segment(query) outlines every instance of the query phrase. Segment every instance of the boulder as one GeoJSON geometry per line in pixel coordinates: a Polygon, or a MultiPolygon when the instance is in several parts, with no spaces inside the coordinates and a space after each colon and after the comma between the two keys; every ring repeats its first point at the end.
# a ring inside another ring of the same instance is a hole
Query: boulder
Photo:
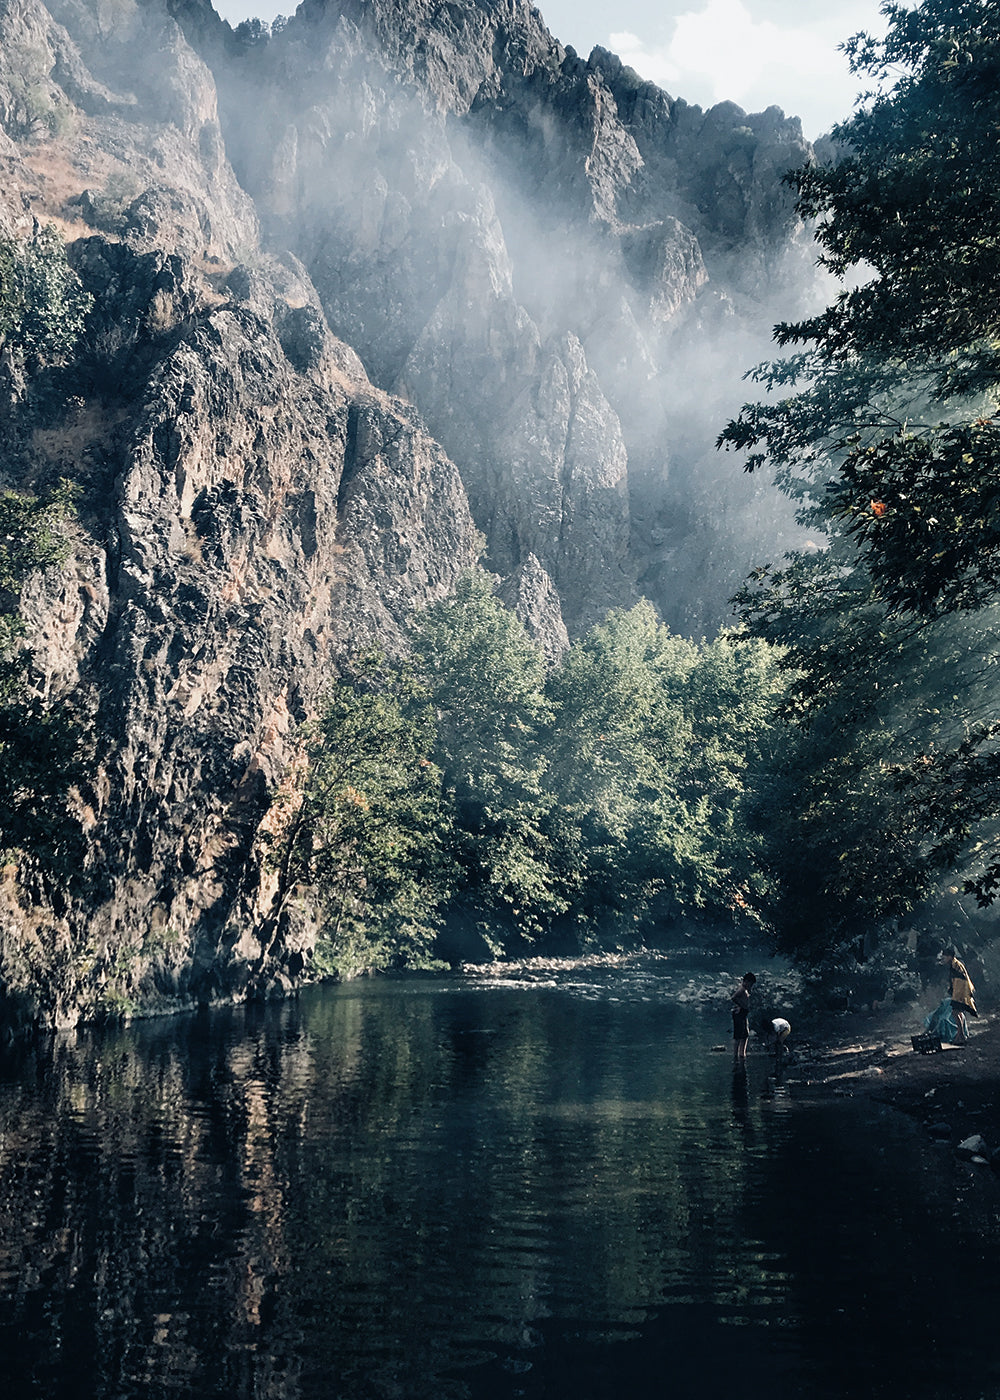
{"type": "Polygon", "coordinates": [[[961,1159],[986,1163],[989,1158],[989,1148],[984,1138],[977,1133],[960,1142],[955,1149],[956,1153],[961,1159]]]}

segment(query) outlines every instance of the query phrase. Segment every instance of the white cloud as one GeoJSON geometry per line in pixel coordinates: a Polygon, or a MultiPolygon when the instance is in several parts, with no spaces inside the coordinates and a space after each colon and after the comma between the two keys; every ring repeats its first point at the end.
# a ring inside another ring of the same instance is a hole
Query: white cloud
{"type": "Polygon", "coordinates": [[[624,31],[612,33],[608,41],[610,49],[620,57],[622,61],[637,70],[641,77],[662,87],[673,90],[683,75],[670,56],[670,46],[649,45],[632,32],[624,31]]]}
{"type": "Polygon", "coordinates": [[[740,0],[712,0],[702,13],[689,12],[678,17],[670,53],[680,69],[703,74],[713,82],[716,98],[720,100],[730,95],[735,101],[752,90],[770,69],[775,77],[792,71],[802,81],[828,75],[834,63],[843,68],[843,60],[805,28],[783,29],[768,21],[756,22],[740,0]]]}
{"type": "Polygon", "coordinates": [[[755,20],[742,0],[710,0],[701,11],[689,10],[676,17],[669,40],[653,44],[628,31],[610,35],[610,47],[642,75],[675,94],[705,105],[728,99],[754,111],[774,103],[803,118],[807,136],[814,136],[849,114],[855,92],[845,58],[827,36],[828,25],[793,24],[784,27],[767,20],[755,20]]]}

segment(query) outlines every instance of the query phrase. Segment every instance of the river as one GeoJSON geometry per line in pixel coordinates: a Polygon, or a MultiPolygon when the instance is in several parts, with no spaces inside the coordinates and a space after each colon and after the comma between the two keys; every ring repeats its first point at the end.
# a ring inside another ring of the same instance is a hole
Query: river
{"type": "Polygon", "coordinates": [[[0,1062],[0,1341],[4,1400],[131,1400],[135,1396],[281,1400],[644,1400],[665,1397],[875,1397],[920,1400],[1000,1396],[1000,1352],[993,1337],[1000,1221],[982,1201],[952,1199],[939,1153],[906,1118],[865,1101],[810,1102],[761,1052],[733,1071],[724,995],[742,966],[670,958],[502,977],[404,979],[313,989],[296,1000],[53,1037],[0,1062]]]}

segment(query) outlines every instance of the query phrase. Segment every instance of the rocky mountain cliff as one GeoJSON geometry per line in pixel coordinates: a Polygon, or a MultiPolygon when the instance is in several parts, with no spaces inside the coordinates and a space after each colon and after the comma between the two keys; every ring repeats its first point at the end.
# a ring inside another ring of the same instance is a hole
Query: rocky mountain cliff
{"type": "Polygon", "coordinates": [[[95,305],[72,361],[26,377],[9,369],[0,387],[0,443],[6,484],[34,487],[68,476],[81,487],[71,563],[33,582],[25,599],[39,690],[71,700],[92,722],[96,753],[77,816],[88,837],[89,894],[42,886],[13,865],[4,872],[0,970],[10,1018],[58,1026],[101,1012],[158,1009],[290,987],[308,971],[312,932],[307,914],[270,930],[271,876],[261,854],[271,795],[295,756],[297,728],[346,657],[373,642],[397,648],[407,615],[448,590],[481,549],[502,590],[551,656],[607,609],[647,593],[679,629],[714,627],[735,581],[789,527],[766,488],[713,461],[709,447],[738,375],[803,282],[801,240],[779,175],[808,155],[796,121],[722,105],[706,114],[655,89],[600,49],[586,61],[560,45],[523,0],[311,0],[274,36],[234,34],[203,0],[0,0],[0,236],[26,237],[40,223],[55,224],[95,305]]]}
{"type": "Polygon", "coordinates": [[[169,0],[181,25],[214,65],[227,150],[273,245],[293,249],[308,269],[332,328],[357,350],[376,384],[417,404],[429,428],[459,466],[494,569],[505,575],[533,554],[551,575],[572,632],[642,591],[652,596],[668,622],[684,630],[714,630],[734,587],[787,522],[771,495],[715,459],[710,445],[725,414],[740,402],[739,375],[767,345],[772,323],[807,286],[806,253],[781,176],[810,154],[798,124],[775,108],[751,117],[729,103],[705,113],[658,90],[600,48],[585,62],[550,36],[536,8],[520,0],[442,5],[426,0],[309,0],[270,42],[226,47],[195,0],[169,0]]]}

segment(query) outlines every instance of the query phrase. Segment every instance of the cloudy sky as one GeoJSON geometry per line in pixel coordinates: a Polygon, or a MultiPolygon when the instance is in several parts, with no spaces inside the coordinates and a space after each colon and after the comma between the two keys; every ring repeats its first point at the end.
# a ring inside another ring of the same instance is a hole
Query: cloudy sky
{"type": "MultiPolygon", "coordinates": [[[[728,99],[753,112],[774,104],[802,118],[805,135],[813,139],[850,112],[858,88],[837,45],[860,29],[882,33],[878,0],[828,0],[816,7],[799,0],[535,0],[549,28],[558,39],[586,56],[596,44],[610,49],[673,95],[704,106],[728,99]]],[[[234,24],[250,15],[268,20],[295,7],[287,0],[216,0],[216,9],[234,24]]]]}

